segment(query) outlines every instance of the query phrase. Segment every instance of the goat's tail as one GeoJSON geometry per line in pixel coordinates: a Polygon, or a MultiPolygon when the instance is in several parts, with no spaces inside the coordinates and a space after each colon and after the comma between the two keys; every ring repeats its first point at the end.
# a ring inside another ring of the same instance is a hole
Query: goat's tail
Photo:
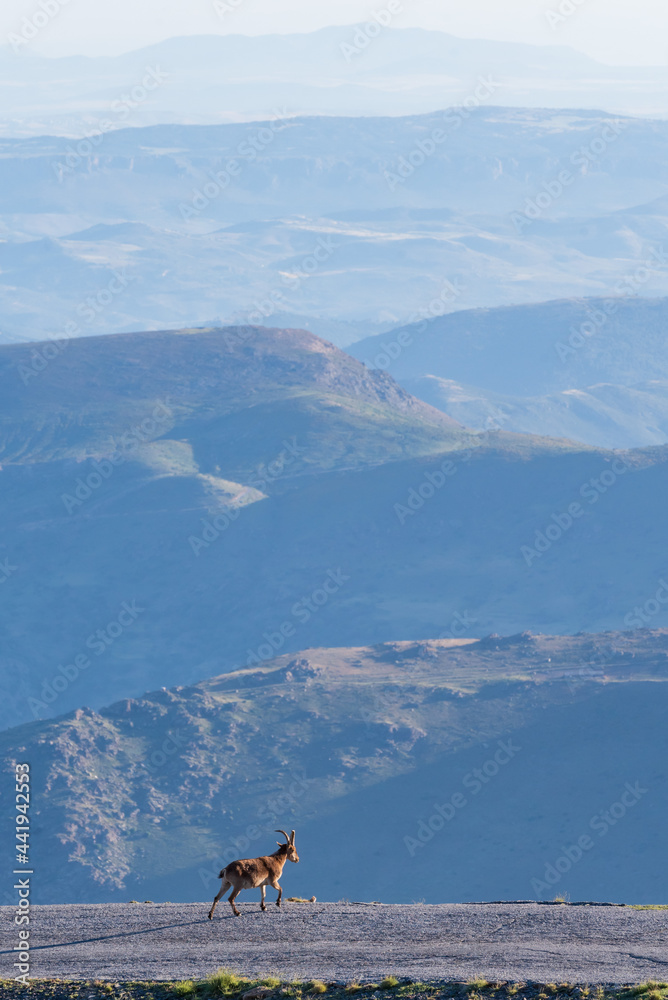
{"type": "Polygon", "coordinates": [[[218,878],[222,879],[226,877],[226,872],[227,868],[223,868],[219,873],[218,878]]]}

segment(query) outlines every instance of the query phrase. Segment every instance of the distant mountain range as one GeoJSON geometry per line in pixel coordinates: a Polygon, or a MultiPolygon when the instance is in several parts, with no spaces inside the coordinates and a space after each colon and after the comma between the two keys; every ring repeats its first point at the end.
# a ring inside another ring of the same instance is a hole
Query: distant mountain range
{"type": "Polygon", "coordinates": [[[429,375],[403,381],[403,385],[414,395],[439,408],[472,429],[483,430],[498,426],[514,432],[565,437],[593,445],[612,449],[664,445],[668,442],[668,379],[657,379],[627,387],[609,383],[600,383],[583,389],[571,389],[550,395],[533,397],[510,396],[492,393],[429,375]]]}
{"type": "Polygon", "coordinates": [[[0,49],[0,94],[6,98],[0,124],[3,134],[82,134],[105,118],[114,126],[171,123],[210,124],[268,115],[278,106],[286,106],[293,114],[370,115],[400,115],[424,113],[473,99],[481,80],[494,80],[499,104],[510,106],[592,108],[617,113],[665,116],[665,105],[660,96],[668,81],[665,68],[607,67],[565,46],[542,46],[457,38],[446,33],[393,25],[380,31],[374,20],[370,30],[366,24],[330,27],[308,34],[253,36],[217,35],[174,38],[115,58],[73,57],[49,60],[35,55],[19,40],[0,49]]]}
{"type": "Polygon", "coordinates": [[[460,116],[447,110],[424,116],[373,118],[272,118],[266,123],[201,126],[167,125],[109,132],[96,144],[49,137],[0,140],[3,183],[0,190],[0,297],[2,342],[207,324],[280,325],[281,317],[344,345],[392,327],[469,308],[534,303],[556,298],[619,295],[658,296],[668,294],[664,241],[668,217],[667,122],[614,119],[600,112],[511,109],[485,106],[460,116]]]}
{"type": "Polygon", "coordinates": [[[665,444],[668,440],[668,299],[644,299],[619,295],[606,299],[572,299],[524,306],[456,312],[359,341],[349,347],[350,353],[373,368],[388,371],[409,391],[472,429],[502,428],[509,431],[569,438],[602,448],[629,448],[665,444]]]}
{"type": "MultiPolygon", "coordinates": [[[[358,645],[459,634],[461,619],[468,636],[531,630],[558,633],[622,628],[633,608],[651,601],[667,571],[664,559],[668,538],[662,507],[668,473],[666,448],[616,454],[565,441],[496,431],[477,435],[403,391],[387,373],[374,372],[309,333],[245,327],[74,339],[49,354],[45,345],[0,348],[2,525],[0,529],[3,617],[1,724],[6,726],[87,705],[93,708],[163,685],[185,684],[281,653],[318,645],[358,645]]],[[[651,620],[661,626],[664,605],[657,605],[651,620]]]]}
{"type": "MultiPolygon", "coordinates": [[[[32,763],[33,867],[41,872],[34,902],[98,902],[106,900],[209,901],[217,889],[219,868],[233,859],[270,851],[277,827],[296,830],[301,863],[283,874],[286,896],[429,903],[566,897],[641,904],[663,902],[668,888],[661,831],[666,827],[668,631],[642,630],[562,638],[524,634],[506,638],[385,643],[371,647],[311,649],[192,686],[158,690],[99,710],[81,709],[48,722],[35,722],[0,734],[2,773],[7,776],[16,760],[32,763]]],[[[13,835],[10,811],[2,810],[0,833],[8,843],[13,835]]]]}
{"type": "MultiPolygon", "coordinates": [[[[44,60],[25,50],[0,49],[0,93],[12,97],[12,114],[0,115],[0,618],[0,753],[6,778],[17,759],[32,762],[38,903],[138,898],[210,899],[223,861],[271,848],[275,827],[296,828],[302,862],[289,877],[290,893],[393,901],[579,897],[655,903],[666,888],[658,830],[665,829],[668,553],[668,268],[668,122],[654,117],[668,71],[606,68],[566,48],[505,45],[394,27],[371,39],[354,25],[306,35],[175,39],[119,58],[44,60]]],[[[0,837],[13,836],[4,810],[0,837]]]]}

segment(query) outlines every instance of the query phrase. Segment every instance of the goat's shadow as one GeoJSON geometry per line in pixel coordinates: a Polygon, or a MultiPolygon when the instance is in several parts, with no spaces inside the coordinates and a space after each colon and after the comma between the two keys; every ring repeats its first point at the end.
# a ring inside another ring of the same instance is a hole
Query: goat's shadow
{"type": "MultiPolygon", "coordinates": [[[[128,931],[65,942],[42,945],[31,945],[30,950],[32,952],[43,950],[66,947],[114,939],[153,933],[169,929],[194,926],[201,924],[215,924],[216,920],[209,921],[207,917],[203,919],[153,927],[149,927],[138,930],[128,931]]],[[[236,919],[233,914],[221,915],[218,920],[227,920],[236,919]]],[[[0,955],[14,954],[13,950],[9,949],[0,951],[0,955]]]]}

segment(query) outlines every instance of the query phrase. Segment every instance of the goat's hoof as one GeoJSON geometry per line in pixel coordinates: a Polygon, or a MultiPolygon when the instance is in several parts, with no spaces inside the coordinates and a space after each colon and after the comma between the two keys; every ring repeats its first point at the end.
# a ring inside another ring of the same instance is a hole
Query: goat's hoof
{"type": "Polygon", "coordinates": [[[236,910],[234,911],[234,915],[238,917],[242,915],[241,914],[240,911],[236,910]]]}
{"type": "Polygon", "coordinates": [[[266,911],[266,906],[265,904],[261,904],[261,909],[262,911],[266,911]]]}
{"type": "Polygon", "coordinates": [[[277,900],[276,905],[279,909],[281,906],[281,902],[279,901],[278,902],[277,900]]]}
{"type": "Polygon", "coordinates": [[[208,919],[211,920],[212,920],[212,913],[209,913],[208,915],[208,919]]]}

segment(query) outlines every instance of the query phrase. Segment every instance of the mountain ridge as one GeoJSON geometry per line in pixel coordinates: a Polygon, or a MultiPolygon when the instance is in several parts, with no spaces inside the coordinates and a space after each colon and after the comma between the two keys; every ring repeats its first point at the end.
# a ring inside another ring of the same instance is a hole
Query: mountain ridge
{"type": "MultiPolygon", "coordinates": [[[[35,779],[36,859],[50,856],[40,883],[41,901],[112,901],[150,888],[152,897],[190,900],[210,896],[219,868],[274,826],[298,826],[305,857],[324,850],[361,856],[351,872],[362,897],[373,890],[388,899],[398,888],[387,874],[402,858],[417,886],[435,902],[448,884],[448,898],[474,899],[480,879],[456,876],[453,853],[474,869],[488,848],[488,834],[470,831],[505,797],[509,804],[498,817],[510,837],[529,821],[521,840],[525,854],[509,852],[504,837],[498,845],[507,873],[492,883],[522,898],[537,898],[527,887],[565,837],[572,838],[583,818],[616,793],[626,774],[642,784],[651,797],[624,825],[627,850],[642,841],[644,822],[660,823],[665,810],[666,767],[656,766],[656,743],[627,728],[616,732],[617,749],[604,737],[583,775],[580,755],[591,750],[591,734],[626,715],[660,717],[665,708],[668,673],[668,631],[664,629],[559,637],[530,634],[467,640],[389,642],[369,648],[307,649],[242,671],[116,703],[97,712],[82,708],[47,722],[34,722],[0,734],[0,749],[6,763],[30,758],[35,779]],[[446,830],[437,838],[420,834],[433,802],[461,788],[466,808],[442,806],[446,830]],[[369,866],[365,844],[371,828],[384,864],[369,866]],[[373,814],[358,839],[353,820],[366,800],[373,814]],[[556,764],[558,784],[534,783],[534,771],[551,774],[556,764]],[[443,864],[448,880],[433,879],[433,863],[443,864]],[[404,797],[403,813],[396,814],[397,793],[404,797]],[[618,757],[626,762],[618,774],[613,768],[618,757]]],[[[339,863],[316,874],[312,860],[295,891],[311,883],[320,898],[345,891],[349,884],[339,863]]],[[[614,840],[594,864],[594,882],[616,898],[631,891],[628,877],[614,888],[622,862],[609,869],[614,840]]],[[[636,901],[657,892],[653,842],[634,869],[636,901]]],[[[565,887],[585,885],[592,875],[590,862],[564,881],[565,887]]]]}
{"type": "Polygon", "coordinates": [[[0,430],[4,508],[0,547],[14,569],[2,589],[8,631],[0,657],[6,680],[0,701],[0,726],[31,717],[33,700],[80,655],[91,663],[62,693],[49,713],[87,703],[94,708],[161,683],[186,684],[272,654],[311,646],[368,644],[390,638],[437,637],[465,616],[469,636],[531,628],[554,633],[620,627],[629,609],[657,590],[666,528],[659,509],[668,469],[665,448],[623,453],[491,429],[477,435],[406,395],[387,374],[370,372],[359,362],[306,332],[243,328],[249,338],[214,330],[73,340],[24,386],[14,361],[31,356],[31,346],[0,349],[0,384],[7,409],[0,430]],[[118,618],[132,601],[142,610],[111,645],[99,647],[96,632],[118,631],[118,618]],[[614,594],[607,582],[615,564],[626,569],[614,594]]]}

